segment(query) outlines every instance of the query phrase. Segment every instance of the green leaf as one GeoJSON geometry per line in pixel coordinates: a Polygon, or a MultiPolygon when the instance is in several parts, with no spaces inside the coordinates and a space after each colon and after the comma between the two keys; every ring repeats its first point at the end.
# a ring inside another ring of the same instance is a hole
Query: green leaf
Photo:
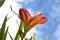
{"type": "Polygon", "coordinates": [[[0,0],[0,8],[2,6],[5,1],[6,0],[0,0]]]}
{"type": "Polygon", "coordinates": [[[48,36],[46,36],[44,40],[48,40],[48,36]]]}
{"type": "Polygon", "coordinates": [[[32,40],[32,36],[31,38],[28,40],[32,40]]]}
{"type": "Polygon", "coordinates": [[[36,34],[34,32],[33,40],[36,40],[36,34]]]}
{"type": "Polygon", "coordinates": [[[23,27],[23,24],[21,20],[20,24],[19,29],[20,30],[22,31],[23,27]]]}
{"type": "Polygon", "coordinates": [[[20,39],[19,30],[18,31],[14,39],[15,40],[19,40],[20,39]]]}
{"type": "Polygon", "coordinates": [[[13,40],[13,39],[9,32],[8,31],[9,37],[10,35],[11,40],[13,40]]]}
{"type": "Polygon", "coordinates": [[[6,25],[7,19],[7,15],[6,15],[3,22],[2,26],[0,30],[0,40],[2,40],[4,35],[6,25]]]}
{"type": "Polygon", "coordinates": [[[20,22],[19,28],[16,35],[14,40],[19,40],[21,35],[23,26],[22,27],[22,22],[20,22]]]}
{"type": "Polygon", "coordinates": [[[8,31],[8,26],[6,30],[6,31],[3,37],[3,40],[6,40],[7,35],[8,31]]]}
{"type": "Polygon", "coordinates": [[[32,36],[30,39],[26,38],[24,39],[27,40],[32,40],[33,38],[32,36]]]}

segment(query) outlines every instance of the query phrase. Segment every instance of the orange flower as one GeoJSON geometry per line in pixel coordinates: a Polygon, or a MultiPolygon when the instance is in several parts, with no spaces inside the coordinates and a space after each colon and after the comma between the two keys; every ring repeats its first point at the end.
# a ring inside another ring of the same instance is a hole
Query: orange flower
{"type": "Polygon", "coordinates": [[[27,28],[31,29],[32,27],[39,23],[40,24],[42,24],[46,22],[47,20],[47,18],[41,16],[43,15],[41,13],[36,15],[37,16],[32,17],[29,12],[25,9],[24,8],[20,8],[19,10],[19,14],[20,18],[25,25],[30,26],[25,28],[27,28]]]}

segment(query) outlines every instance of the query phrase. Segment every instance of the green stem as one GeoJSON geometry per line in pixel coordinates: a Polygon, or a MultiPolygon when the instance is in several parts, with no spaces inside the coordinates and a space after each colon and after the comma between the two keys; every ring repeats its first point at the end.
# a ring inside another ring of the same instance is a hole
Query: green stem
{"type": "Polygon", "coordinates": [[[21,40],[23,40],[23,37],[21,37],[21,40]]]}
{"type": "Polygon", "coordinates": [[[20,36],[19,33],[19,29],[16,35],[14,40],[19,40],[20,36]]]}
{"type": "Polygon", "coordinates": [[[19,36],[21,36],[21,40],[23,40],[25,37],[26,33],[24,33],[19,36]]]}

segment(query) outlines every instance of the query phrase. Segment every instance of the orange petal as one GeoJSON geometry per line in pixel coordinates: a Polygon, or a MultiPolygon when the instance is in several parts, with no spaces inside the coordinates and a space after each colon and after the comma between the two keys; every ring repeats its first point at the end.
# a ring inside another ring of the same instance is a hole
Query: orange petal
{"type": "Polygon", "coordinates": [[[42,24],[46,22],[47,20],[47,18],[43,17],[42,16],[39,22],[39,24],[42,24]]]}
{"type": "Polygon", "coordinates": [[[42,16],[42,14],[39,14],[37,15],[32,18],[31,19],[29,23],[31,27],[32,27],[37,24],[40,20],[42,16]]]}

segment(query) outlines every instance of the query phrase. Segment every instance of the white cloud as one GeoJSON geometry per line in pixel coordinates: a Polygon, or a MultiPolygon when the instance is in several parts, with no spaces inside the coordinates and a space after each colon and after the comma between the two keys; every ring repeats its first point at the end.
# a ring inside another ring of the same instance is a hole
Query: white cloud
{"type": "Polygon", "coordinates": [[[35,0],[25,0],[24,2],[27,4],[34,1],[35,0]]]}
{"type": "Polygon", "coordinates": [[[32,16],[34,16],[38,14],[43,13],[39,11],[38,10],[36,14],[35,11],[31,8],[27,8],[27,9],[31,15],[32,16]]]}
{"type": "MultiPolygon", "coordinates": [[[[52,20],[56,19],[56,21],[60,21],[60,5],[57,4],[60,3],[60,0],[54,0],[53,2],[53,6],[52,4],[50,5],[51,7],[50,6],[51,10],[49,11],[49,15],[51,19],[52,20]]],[[[55,23],[57,25],[58,24],[58,25],[55,32],[54,33],[55,38],[56,36],[56,40],[60,40],[60,24],[57,23],[55,21],[51,21],[51,22],[54,26],[55,23]]],[[[50,2],[52,1],[48,0],[50,4],[50,2]]]]}
{"type": "MultiPolygon", "coordinates": [[[[56,40],[60,40],[60,24],[58,24],[58,21],[60,21],[60,0],[51,0],[51,1],[50,0],[47,0],[49,4],[48,6],[50,6],[49,9],[48,9],[49,11],[48,14],[49,14],[49,18],[51,18],[50,22],[54,25],[56,24],[56,25],[58,25],[55,32],[54,32],[54,36],[56,37],[56,40]],[[52,4],[51,3],[52,3],[52,4]],[[51,4],[51,5],[50,4],[51,4]],[[57,22],[56,22],[57,21],[57,22]]],[[[48,20],[49,21],[49,20],[48,20]]]]}
{"type": "Polygon", "coordinates": [[[54,37],[55,36],[57,40],[60,40],[60,23],[57,27],[56,32],[54,33],[54,37]]]}
{"type": "Polygon", "coordinates": [[[32,17],[33,16],[35,15],[35,14],[33,9],[29,8],[28,9],[28,10],[32,17]]]}
{"type": "Polygon", "coordinates": [[[48,12],[49,16],[53,19],[53,18],[60,17],[60,0],[46,0],[47,4],[47,7],[46,5],[48,12]]]}
{"type": "Polygon", "coordinates": [[[55,5],[51,6],[51,11],[49,12],[49,16],[50,15],[52,19],[58,17],[60,17],[60,5],[56,6],[58,5],[55,5]]]}
{"type": "Polygon", "coordinates": [[[34,1],[35,0],[12,0],[18,2],[22,2],[26,4],[27,4],[34,1]]]}
{"type": "Polygon", "coordinates": [[[60,0],[54,0],[55,3],[60,3],[60,0]]]}
{"type": "Polygon", "coordinates": [[[20,2],[24,2],[24,0],[14,0],[12,1],[20,2]]]}

